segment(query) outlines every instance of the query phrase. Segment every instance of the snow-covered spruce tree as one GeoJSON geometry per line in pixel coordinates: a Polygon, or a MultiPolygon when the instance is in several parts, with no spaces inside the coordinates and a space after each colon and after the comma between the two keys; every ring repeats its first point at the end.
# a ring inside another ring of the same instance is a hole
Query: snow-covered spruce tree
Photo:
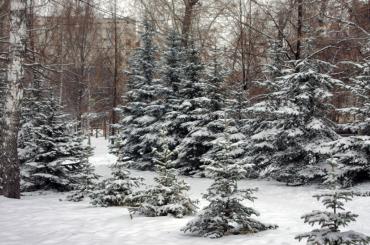
{"type": "Polygon", "coordinates": [[[336,161],[333,159],[328,162],[331,168],[325,179],[324,183],[328,185],[331,191],[313,196],[318,200],[322,202],[326,209],[325,211],[316,210],[303,216],[304,222],[313,226],[318,224],[321,227],[310,232],[301,234],[295,237],[300,241],[307,238],[307,245],[339,245],[352,244],[363,245],[370,244],[370,237],[360,233],[351,230],[349,231],[341,231],[341,227],[344,227],[355,220],[359,216],[349,211],[346,211],[344,207],[345,202],[351,201],[353,196],[353,192],[347,191],[340,191],[338,188],[338,176],[337,172],[338,168],[336,161]]]}
{"type": "Polygon", "coordinates": [[[195,171],[198,170],[199,162],[198,160],[202,153],[199,151],[201,143],[197,145],[195,139],[190,137],[193,127],[199,123],[199,119],[192,114],[193,111],[198,109],[199,112],[204,115],[207,111],[199,106],[199,102],[195,100],[198,98],[204,98],[203,83],[202,85],[203,79],[204,65],[201,63],[198,50],[195,47],[193,42],[185,51],[184,66],[183,64],[184,75],[181,86],[179,90],[179,105],[176,111],[172,113],[174,127],[177,132],[177,138],[181,139],[181,144],[178,145],[176,150],[178,154],[178,156],[175,162],[176,168],[181,170],[181,173],[186,174],[194,174],[195,171]],[[189,152],[191,150],[194,152],[189,152]]]}
{"type": "Polygon", "coordinates": [[[265,230],[276,228],[276,225],[267,225],[255,220],[252,216],[259,216],[258,212],[252,208],[244,205],[242,202],[246,200],[253,201],[257,198],[252,195],[257,189],[238,189],[238,181],[245,176],[246,171],[241,165],[234,161],[230,155],[230,143],[226,136],[226,141],[218,141],[222,146],[222,151],[218,152],[218,161],[214,161],[211,165],[207,166],[207,171],[209,171],[209,175],[213,177],[214,181],[208,189],[206,194],[203,197],[209,201],[209,205],[203,209],[199,215],[185,226],[182,231],[192,233],[201,236],[213,238],[218,238],[230,234],[239,234],[254,233],[265,230]]]}
{"type": "Polygon", "coordinates": [[[317,153],[323,156],[322,158],[330,160],[335,159],[338,166],[337,171],[338,179],[341,185],[345,187],[351,186],[357,182],[369,179],[370,175],[370,137],[366,136],[351,136],[349,137],[342,137],[337,140],[322,144],[316,149],[317,153]]]}
{"type": "Polygon", "coordinates": [[[223,82],[223,77],[221,73],[219,63],[213,62],[206,71],[200,59],[199,52],[194,43],[186,50],[187,53],[184,71],[185,75],[180,91],[180,95],[182,102],[179,108],[179,113],[176,119],[179,124],[180,131],[184,132],[184,137],[176,149],[178,156],[175,162],[177,166],[183,174],[195,174],[201,172],[203,167],[201,159],[203,154],[210,150],[211,146],[211,141],[215,139],[215,134],[222,131],[224,125],[217,120],[223,115],[223,110],[224,99],[220,91],[220,87],[223,82]]]}
{"type": "Polygon", "coordinates": [[[39,113],[34,114],[34,121],[30,130],[31,134],[28,138],[30,142],[24,142],[25,145],[32,144],[31,148],[35,150],[35,152],[28,154],[23,159],[22,171],[23,189],[29,191],[51,189],[62,191],[74,190],[85,183],[85,175],[88,171],[94,176],[90,169],[92,168],[88,162],[88,157],[91,153],[91,148],[83,145],[81,136],[72,132],[68,123],[67,115],[63,113],[56,99],[53,96],[43,97],[42,102],[37,103],[39,107],[39,113]]]}
{"type": "Polygon", "coordinates": [[[327,158],[333,158],[337,159],[340,171],[339,175],[342,185],[346,186],[350,186],[357,182],[370,178],[370,160],[369,156],[370,150],[369,146],[370,140],[370,67],[370,60],[365,58],[362,62],[358,63],[349,62],[349,64],[354,65],[359,75],[350,77],[351,82],[346,84],[345,87],[352,92],[354,98],[356,98],[356,103],[350,107],[338,109],[339,112],[343,112],[347,114],[352,114],[355,120],[350,124],[342,124],[338,125],[339,129],[351,132],[353,134],[360,134],[360,136],[351,136],[339,138],[339,139],[322,145],[321,147],[317,148],[318,152],[323,154],[327,158]]]}
{"type": "Polygon", "coordinates": [[[169,32],[166,41],[166,45],[161,62],[161,83],[165,89],[162,96],[165,108],[165,114],[158,123],[158,128],[166,128],[167,135],[166,139],[169,145],[169,149],[173,150],[179,143],[186,134],[186,130],[181,127],[181,119],[177,117],[181,115],[180,107],[183,100],[179,94],[182,82],[184,79],[184,71],[185,51],[182,45],[182,40],[180,35],[177,31],[173,30],[169,32]]]}
{"type": "Polygon", "coordinates": [[[92,148],[83,142],[87,139],[79,130],[71,135],[72,137],[71,142],[72,140],[73,147],[70,148],[70,152],[75,158],[79,160],[78,168],[73,170],[72,176],[76,181],[75,185],[74,190],[71,194],[67,196],[67,200],[72,201],[82,201],[84,198],[89,196],[91,192],[95,189],[96,183],[100,176],[95,173],[95,168],[89,163],[88,159],[92,154],[92,148]]]}
{"type": "Polygon", "coordinates": [[[240,127],[244,126],[245,125],[248,113],[248,112],[247,108],[250,106],[250,102],[247,96],[248,94],[243,85],[241,81],[235,81],[226,88],[225,103],[225,111],[230,117],[231,118],[235,120],[240,127]]]}
{"type": "Polygon", "coordinates": [[[143,178],[132,177],[130,172],[125,164],[119,162],[111,166],[112,172],[112,177],[106,179],[102,181],[96,186],[95,190],[92,191],[89,196],[91,199],[91,204],[95,206],[107,207],[112,206],[127,206],[131,207],[136,206],[141,202],[141,193],[136,189],[142,185],[143,178]]]}
{"type": "Polygon", "coordinates": [[[156,153],[155,159],[157,176],[154,179],[155,185],[148,188],[143,194],[143,202],[139,207],[132,210],[133,211],[143,215],[151,217],[160,216],[172,215],[177,218],[181,218],[186,215],[190,215],[195,213],[197,208],[196,204],[197,202],[190,199],[187,194],[191,187],[183,181],[178,179],[176,171],[173,167],[172,161],[174,152],[169,149],[168,142],[166,142],[166,138],[167,133],[163,130],[162,137],[159,139],[161,148],[156,153]]]}
{"type": "Polygon", "coordinates": [[[166,41],[166,46],[164,51],[162,60],[161,65],[161,81],[164,86],[168,89],[165,98],[168,106],[175,106],[174,110],[178,106],[179,94],[180,89],[184,74],[183,75],[184,61],[185,51],[182,45],[182,40],[180,35],[177,31],[173,30],[169,32],[166,41]]]}
{"type": "Polygon", "coordinates": [[[153,169],[154,165],[152,161],[152,150],[155,146],[159,134],[158,129],[155,125],[164,113],[164,106],[160,97],[164,88],[156,77],[157,70],[156,53],[157,47],[155,46],[153,38],[155,33],[154,28],[150,22],[145,20],[143,24],[144,29],[141,35],[140,47],[136,51],[130,61],[130,66],[127,97],[125,105],[120,108],[122,118],[119,123],[119,131],[113,151],[118,155],[118,162],[124,162],[130,166],[139,169],[153,169]]]}
{"type": "Polygon", "coordinates": [[[270,80],[273,80],[284,75],[284,71],[286,60],[286,52],[284,48],[282,46],[281,41],[275,40],[271,40],[270,43],[268,51],[268,56],[270,60],[270,63],[266,65],[264,72],[265,72],[270,80]]]}
{"type": "Polygon", "coordinates": [[[351,79],[351,84],[347,85],[347,87],[358,99],[359,105],[354,107],[350,108],[350,112],[363,122],[361,126],[361,131],[365,134],[370,136],[370,58],[366,59],[361,63],[356,65],[360,70],[359,74],[351,79]]]}
{"type": "Polygon", "coordinates": [[[75,188],[74,186],[74,191],[66,197],[66,200],[76,202],[82,201],[84,198],[89,197],[91,193],[95,190],[97,183],[98,180],[100,176],[95,173],[95,168],[91,166],[88,162],[85,162],[81,167],[82,169],[76,176],[79,180],[75,188]]]}
{"type": "MultiPolygon", "coordinates": [[[[225,112],[225,115],[217,121],[217,124],[221,126],[222,124],[222,132],[218,133],[214,135],[214,140],[210,141],[211,149],[202,156],[201,160],[205,168],[209,165],[213,165],[223,159],[220,159],[220,154],[224,153],[224,146],[222,142],[229,142],[229,151],[228,155],[232,160],[238,164],[247,171],[248,176],[250,176],[250,172],[252,169],[247,158],[245,149],[247,148],[248,141],[245,135],[241,131],[240,127],[236,120],[230,117],[225,112]]],[[[210,172],[206,170],[205,175],[209,174],[210,172]]],[[[211,175],[206,177],[212,177],[211,175]]]]}
{"type": "Polygon", "coordinates": [[[252,124],[251,143],[248,151],[261,175],[267,175],[290,184],[301,184],[311,179],[323,176],[319,170],[320,156],[314,153],[316,147],[323,143],[338,139],[339,137],[335,131],[335,124],[326,116],[334,107],[330,102],[332,95],[331,91],[337,86],[341,86],[342,82],[325,73],[323,68],[329,66],[328,64],[317,60],[306,59],[297,61],[292,72],[267,83],[272,91],[265,100],[252,106],[249,111],[257,117],[252,124]]]}
{"type": "Polygon", "coordinates": [[[46,93],[51,92],[42,88],[43,80],[41,79],[34,79],[30,85],[30,86],[24,89],[24,97],[22,103],[21,120],[21,127],[18,134],[18,157],[20,161],[21,166],[26,162],[32,159],[36,156],[37,152],[37,145],[35,141],[36,138],[34,133],[35,128],[44,121],[40,118],[43,111],[47,107],[48,99],[43,97],[46,93]]]}

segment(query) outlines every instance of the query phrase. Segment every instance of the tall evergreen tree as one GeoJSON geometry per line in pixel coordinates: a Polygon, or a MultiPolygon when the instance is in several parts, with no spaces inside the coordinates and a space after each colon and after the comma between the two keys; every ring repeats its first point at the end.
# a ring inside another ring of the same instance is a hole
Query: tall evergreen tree
{"type": "MultiPolygon", "coordinates": [[[[228,142],[230,151],[228,152],[228,156],[233,161],[240,165],[246,171],[244,177],[250,176],[252,169],[245,151],[247,147],[248,141],[237,122],[237,121],[230,117],[225,112],[225,115],[217,121],[217,125],[222,125],[222,131],[214,135],[214,139],[210,143],[211,147],[209,151],[204,154],[201,159],[204,168],[206,169],[208,165],[212,166],[222,159],[220,159],[220,154],[222,155],[224,151],[224,144],[221,142],[228,142]]],[[[210,173],[209,171],[205,171],[206,175],[210,173]]],[[[206,177],[212,177],[211,175],[206,177]]]]}
{"type": "Polygon", "coordinates": [[[143,194],[143,201],[137,209],[132,210],[136,212],[150,217],[172,215],[177,218],[180,218],[186,215],[194,214],[197,208],[196,205],[197,202],[190,199],[187,194],[190,188],[191,187],[182,180],[179,180],[176,171],[173,167],[172,161],[174,152],[170,150],[165,137],[167,134],[164,129],[160,141],[161,149],[156,150],[155,162],[157,163],[156,168],[157,175],[154,179],[155,185],[147,189],[143,194]]]}
{"type": "Polygon", "coordinates": [[[209,70],[205,71],[205,67],[201,62],[198,50],[193,43],[187,50],[187,58],[185,64],[185,74],[183,84],[180,90],[180,96],[182,100],[180,107],[180,112],[177,118],[181,130],[184,134],[182,141],[177,147],[178,157],[176,161],[177,167],[180,168],[182,173],[187,174],[195,174],[200,172],[203,164],[201,159],[204,154],[211,149],[212,145],[210,142],[214,139],[215,134],[222,131],[224,125],[217,120],[222,117],[223,113],[224,99],[220,91],[220,87],[223,82],[223,77],[219,63],[215,62],[212,63],[209,70]]]}
{"type": "Polygon", "coordinates": [[[335,159],[338,168],[337,172],[338,178],[342,186],[349,187],[356,183],[370,178],[370,137],[366,136],[350,136],[348,137],[342,137],[334,141],[328,142],[320,145],[316,150],[317,154],[321,155],[323,159],[332,160],[330,159],[335,159]]]}
{"type": "Polygon", "coordinates": [[[261,174],[272,176],[279,180],[292,184],[300,184],[310,179],[317,177],[320,160],[322,160],[319,155],[315,154],[315,148],[319,145],[323,143],[338,139],[339,137],[335,131],[335,124],[329,119],[328,114],[335,107],[331,104],[332,90],[337,86],[342,86],[342,82],[331,77],[325,73],[323,68],[328,66],[328,64],[317,60],[306,60],[297,61],[292,72],[271,82],[266,82],[272,91],[265,100],[252,106],[249,111],[258,118],[252,123],[251,144],[250,143],[249,153],[261,174]]]}
{"type": "Polygon", "coordinates": [[[307,238],[307,245],[337,245],[354,244],[363,245],[370,244],[370,237],[360,233],[351,230],[349,231],[341,231],[341,227],[344,227],[355,220],[359,216],[349,211],[346,211],[344,207],[345,202],[351,201],[354,193],[349,191],[340,191],[338,188],[338,173],[337,175],[338,167],[335,160],[331,160],[329,163],[331,168],[325,179],[324,183],[328,185],[331,191],[313,196],[318,200],[322,202],[326,209],[325,211],[316,210],[303,216],[304,222],[313,226],[317,224],[321,227],[316,229],[315,229],[310,232],[301,234],[295,237],[300,241],[307,238]]]}
{"type": "Polygon", "coordinates": [[[347,87],[353,94],[358,100],[359,104],[349,109],[350,112],[363,122],[361,126],[361,131],[365,134],[370,136],[370,58],[364,59],[364,61],[356,65],[359,70],[359,74],[351,79],[351,84],[347,85],[347,87]]]}
{"type": "Polygon", "coordinates": [[[127,163],[129,166],[140,169],[153,169],[154,165],[152,161],[153,149],[158,138],[159,132],[157,127],[155,127],[157,121],[161,118],[164,113],[164,106],[160,96],[164,92],[164,88],[156,78],[157,70],[156,54],[157,48],[154,43],[154,37],[155,33],[154,28],[148,20],[145,20],[143,24],[144,29],[141,35],[141,45],[136,51],[130,62],[130,68],[126,104],[121,108],[122,118],[119,124],[119,133],[113,151],[118,154],[118,161],[127,163]]]}
{"type": "Polygon", "coordinates": [[[180,34],[174,30],[168,34],[161,64],[161,82],[166,89],[163,95],[163,99],[165,106],[165,114],[158,126],[160,128],[165,127],[167,134],[166,139],[169,145],[170,150],[172,150],[179,144],[186,133],[184,129],[181,128],[181,119],[178,117],[182,114],[180,108],[182,101],[180,94],[180,90],[184,79],[184,72],[185,50],[182,45],[182,40],[180,34]]]}
{"type": "Polygon", "coordinates": [[[234,119],[239,126],[242,127],[249,123],[247,121],[248,115],[248,110],[247,110],[250,105],[250,102],[247,96],[249,94],[248,93],[244,88],[241,82],[239,81],[234,81],[226,88],[225,101],[225,111],[230,117],[230,118],[234,119]]]}
{"type": "Polygon", "coordinates": [[[357,75],[350,77],[350,82],[345,85],[346,89],[351,92],[354,97],[356,102],[350,107],[337,109],[337,111],[351,114],[354,120],[349,124],[340,124],[338,128],[341,129],[345,128],[354,134],[360,134],[360,136],[353,135],[345,137],[342,137],[334,141],[324,144],[316,150],[328,158],[328,159],[335,158],[340,168],[339,178],[343,186],[350,186],[357,182],[365,179],[369,179],[370,175],[370,154],[369,156],[370,132],[370,60],[366,57],[362,62],[358,63],[349,62],[356,67],[357,75]]]}
{"type": "Polygon", "coordinates": [[[166,46],[164,51],[162,60],[161,65],[162,66],[161,73],[161,80],[164,85],[168,90],[166,96],[165,96],[167,104],[170,106],[176,106],[178,102],[181,85],[184,78],[183,70],[184,66],[183,62],[184,62],[185,49],[183,48],[180,34],[177,31],[173,30],[169,32],[169,33],[166,39],[166,46]]]}
{"type": "Polygon", "coordinates": [[[268,50],[268,56],[270,60],[269,64],[267,64],[265,68],[265,72],[270,80],[273,80],[284,75],[285,70],[284,69],[287,60],[286,56],[286,52],[282,46],[281,41],[275,40],[271,40],[270,43],[268,50]]]}
{"type": "Polygon", "coordinates": [[[253,233],[277,227],[273,225],[265,225],[251,217],[260,215],[256,210],[243,204],[244,200],[254,201],[256,199],[253,195],[256,189],[238,189],[238,181],[245,176],[246,169],[238,163],[234,161],[230,152],[232,151],[230,143],[227,136],[225,141],[220,141],[222,150],[217,153],[218,161],[214,161],[211,165],[207,166],[207,170],[210,176],[214,178],[214,181],[208,189],[206,194],[203,197],[209,201],[209,205],[202,210],[198,217],[188,223],[182,230],[188,232],[201,236],[213,238],[218,238],[230,234],[240,234],[253,233]]]}
{"type": "Polygon", "coordinates": [[[43,121],[40,117],[44,112],[48,99],[44,96],[51,91],[42,88],[43,80],[41,79],[34,79],[29,87],[25,88],[24,92],[24,96],[22,104],[21,121],[21,126],[20,130],[18,134],[18,155],[21,166],[30,159],[34,158],[37,153],[37,145],[35,141],[34,129],[40,125],[43,121]]]}

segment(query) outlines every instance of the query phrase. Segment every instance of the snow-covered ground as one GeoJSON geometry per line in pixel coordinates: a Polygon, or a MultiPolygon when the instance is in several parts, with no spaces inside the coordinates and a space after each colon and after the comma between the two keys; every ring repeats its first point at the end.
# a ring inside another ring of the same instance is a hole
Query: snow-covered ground
{"type": "MultiPolygon", "coordinates": [[[[126,208],[98,208],[90,206],[88,202],[74,203],[64,201],[65,194],[48,192],[40,193],[26,193],[21,200],[13,200],[0,197],[0,245],[50,245],[54,244],[63,245],[174,245],[240,244],[261,245],[284,245],[305,244],[294,241],[294,236],[301,232],[308,231],[312,228],[303,223],[299,216],[321,206],[310,196],[321,191],[316,186],[303,187],[289,187],[273,181],[248,180],[242,182],[239,186],[258,187],[260,191],[257,194],[258,199],[251,205],[261,212],[260,220],[265,222],[279,224],[279,229],[248,235],[229,236],[219,239],[200,238],[185,234],[179,230],[193,217],[188,217],[181,219],[170,217],[151,218],[147,217],[135,217],[131,219],[126,208]]],[[[346,206],[360,216],[357,222],[347,227],[370,235],[370,198],[362,197],[357,197],[346,206]]],[[[107,143],[103,138],[93,139],[93,143],[96,147],[94,156],[90,159],[99,174],[103,176],[109,176],[109,170],[108,165],[115,161],[115,157],[107,153],[107,143]]],[[[199,199],[210,183],[210,179],[185,178],[192,188],[190,195],[199,199]]],[[[133,171],[134,175],[140,175],[146,178],[148,183],[152,182],[153,172],[139,172],[133,171]]],[[[356,189],[370,191],[370,182],[356,187],[356,189]]],[[[204,207],[205,203],[203,199],[199,205],[204,207]]]]}

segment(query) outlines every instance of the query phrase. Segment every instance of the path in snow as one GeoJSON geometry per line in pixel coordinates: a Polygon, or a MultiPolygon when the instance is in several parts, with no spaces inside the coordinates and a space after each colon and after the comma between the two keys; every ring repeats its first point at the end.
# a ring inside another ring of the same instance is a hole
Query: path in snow
{"type": "MultiPolygon", "coordinates": [[[[301,215],[314,209],[320,208],[319,204],[311,196],[320,191],[314,187],[287,187],[282,184],[271,181],[248,180],[241,182],[240,187],[257,187],[261,190],[257,194],[258,199],[252,206],[261,212],[260,220],[265,222],[279,224],[279,229],[248,235],[229,236],[219,239],[200,238],[183,234],[180,230],[192,217],[178,219],[171,217],[159,217],[155,218],[143,217],[135,217],[131,220],[126,208],[99,208],[91,207],[88,202],[74,203],[63,201],[66,194],[48,192],[44,193],[26,193],[21,200],[10,200],[0,196],[0,245],[175,245],[233,245],[237,244],[264,245],[292,245],[305,244],[294,241],[294,236],[301,232],[308,231],[312,228],[304,224],[300,218],[301,215]]],[[[370,198],[357,198],[346,206],[354,212],[360,215],[358,222],[347,228],[370,234],[370,198]]],[[[97,172],[103,176],[109,176],[108,164],[114,163],[115,157],[109,154],[107,150],[107,143],[103,138],[93,139],[93,143],[96,147],[94,156],[90,160],[96,167],[97,172]]],[[[192,187],[191,196],[198,199],[205,190],[212,180],[195,178],[184,178],[192,187]]],[[[150,184],[154,173],[148,172],[132,171],[136,175],[142,175],[150,184]]],[[[356,189],[365,190],[370,190],[370,182],[356,187],[356,189]]],[[[199,205],[204,207],[205,203],[203,199],[199,205]]]]}

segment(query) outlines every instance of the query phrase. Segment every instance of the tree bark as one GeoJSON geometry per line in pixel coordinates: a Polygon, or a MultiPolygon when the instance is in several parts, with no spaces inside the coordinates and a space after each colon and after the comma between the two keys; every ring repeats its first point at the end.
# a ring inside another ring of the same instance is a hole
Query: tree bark
{"type": "MultiPolygon", "coordinates": [[[[117,0],[115,0],[114,3],[114,17],[113,15],[114,23],[114,63],[113,84],[113,92],[111,118],[111,126],[112,124],[111,132],[111,136],[115,136],[116,134],[115,125],[117,122],[116,108],[118,104],[118,53],[118,43],[117,22],[117,0]]],[[[114,139],[112,139],[112,143],[114,143],[114,139]]]]}
{"type": "MultiPolygon", "coordinates": [[[[9,34],[8,24],[9,22],[9,15],[7,14],[10,10],[9,5],[9,0],[0,0],[0,39],[7,41],[7,38],[9,34]]],[[[0,63],[0,117],[0,156],[1,158],[1,153],[4,152],[2,148],[1,140],[3,128],[2,121],[2,117],[4,108],[5,84],[5,71],[6,65],[5,61],[0,63]]],[[[4,54],[8,52],[8,47],[7,43],[3,42],[0,42],[0,52],[4,54]]],[[[2,195],[2,178],[3,174],[2,173],[3,169],[0,161],[0,195],[2,195]]]]}
{"type": "Polygon", "coordinates": [[[303,34],[303,0],[298,0],[298,13],[297,30],[297,37],[296,52],[295,56],[296,60],[299,60],[301,57],[301,41],[303,34]]]}
{"type": "Polygon", "coordinates": [[[185,11],[184,16],[182,23],[182,30],[183,46],[186,47],[188,46],[189,40],[189,34],[190,36],[192,22],[193,16],[194,6],[201,0],[184,0],[185,7],[185,11]]]}
{"type": "Polygon", "coordinates": [[[6,75],[6,83],[7,89],[5,97],[3,121],[3,129],[1,137],[2,150],[0,159],[3,177],[3,196],[10,198],[20,198],[20,172],[17,148],[18,134],[20,123],[21,102],[23,97],[23,89],[22,85],[24,77],[24,72],[23,67],[25,50],[26,50],[25,43],[27,34],[26,31],[26,0],[11,0],[10,5],[10,22],[9,45],[9,62],[6,75]]]}

